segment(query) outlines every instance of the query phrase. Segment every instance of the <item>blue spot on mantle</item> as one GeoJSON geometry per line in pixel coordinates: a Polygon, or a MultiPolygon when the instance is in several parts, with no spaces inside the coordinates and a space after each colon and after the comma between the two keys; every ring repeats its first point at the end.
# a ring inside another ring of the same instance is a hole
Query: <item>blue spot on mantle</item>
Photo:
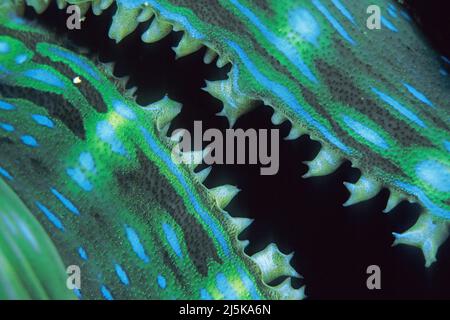
{"type": "Polygon", "coordinates": [[[1,42],[0,43],[0,53],[8,53],[10,51],[10,47],[8,43],[3,41],[1,42]]]}
{"type": "Polygon", "coordinates": [[[430,185],[435,189],[441,192],[450,192],[450,167],[443,164],[437,161],[433,160],[426,160],[416,165],[416,173],[419,178],[423,181],[430,185]]]}
{"type": "Polygon", "coordinates": [[[126,273],[123,269],[119,264],[115,264],[115,269],[116,273],[120,280],[124,285],[128,285],[129,283],[129,279],[126,273]]]}
{"type": "Polygon", "coordinates": [[[178,239],[176,234],[172,227],[169,224],[163,223],[162,227],[165,234],[167,240],[174,251],[179,258],[182,258],[182,253],[178,239]]]}
{"type": "Polygon", "coordinates": [[[380,98],[403,115],[420,126],[425,128],[426,126],[420,118],[407,108],[398,102],[398,101],[386,94],[373,87],[370,89],[380,98]]]}
{"type": "Polygon", "coordinates": [[[134,120],[136,117],[135,113],[126,105],[123,102],[116,100],[114,101],[113,102],[113,107],[116,112],[117,113],[124,118],[130,120],[134,120]]]}
{"type": "Polygon", "coordinates": [[[95,172],[95,163],[91,153],[87,152],[84,152],[80,154],[79,158],[79,162],[82,168],[83,168],[88,171],[93,172],[95,172]]]}
{"type": "Polygon", "coordinates": [[[15,130],[13,126],[11,124],[5,123],[0,122],[0,128],[6,131],[7,132],[13,132],[15,130]]]}
{"type": "Polygon", "coordinates": [[[236,300],[237,296],[235,291],[233,287],[231,286],[226,277],[223,273],[219,273],[216,277],[216,281],[217,289],[221,292],[224,297],[225,300],[236,300]]]}
{"type": "Polygon", "coordinates": [[[80,215],[80,213],[78,209],[76,208],[74,204],[54,188],[51,188],[51,192],[56,196],[67,209],[76,215],[80,215]]]}
{"type": "Polygon", "coordinates": [[[317,46],[317,39],[321,32],[319,24],[311,13],[307,9],[301,8],[290,13],[289,22],[293,30],[294,30],[305,40],[317,46]]]}
{"type": "Polygon", "coordinates": [[[101,288],[101,292],[104,298],[108,300],[114,300],[111,294],[111,293],[106,286],[102,285],[101,288]]]}
{"type": "Polygon", "coordinates": [[[50,72],[44,69],[32,69],[24,72],[24,75],[30,78],[47,84],[56,87],[60,88],[64,88],[65,86],[64,82],[58,77],[50,72]]]}
{"type": "Polygon", "coordinates": [[[13,180],[13,178],[8,171],[1,167],[0,168],[0,175],[1,175],[7,179],[11,181],[13,180]]]}
{"type": "Polygon", "coordinates": [[[62,223],[58,217],[46,207],[39,202],[37,200],[35,203],[36,205],[44,214],[55,227],[62,231],[64,231],[64,227],[63,227],[62,223]]]}
{"type": "Polygon", "coordinates": [[[16,109],[16,107],[11,104],[4,101],[1,101],[0,99],[0,110],[6,110],[8,111],[16,109]]]}
{"type": "Polygon", "coordinates": [[[67,173],[72,179],[74,181],[84,190],[90,192],[93,188],[93,187],[89,180],[88,180],[83,172],[78,168],[67,168],[67,173]]]}
{"type": "Polygon", "coordinates": [[[85,248],[79,247],[78,251],[79,255],[82,259],[86,261],[87,259],[88,261],[88,257],[86,251],[83,249],[85,248]]]}
{"type": "Polygon", "coordinates": [[[113,127],[109,122],[105,121],[102,121],[97,124],[96,131],[97,135],[99,139],[110,145],[112,151],[117,153],[121,155],[126,155],[127,153],[125,149],[125,148],[121,142],[116,136],[115,131],[113,127]]]}
{"type": "Polygon", "coordinates": [[[388,149],[389,147],[388,145],[381,135],[380,135],[374,130],[355,120],[347,116],[343,116],[343,119],[346,124],[360,136],[366,140],[374,144],[379,147],[384,149],[388,149]]]}
{"type": "Polygon", "coordinates": [[[150,263],[150,259],[149,257],[146,253],[144,247],[143,247],[137,234],[134,229],[128,226],[125,226],[126,230],[127,237],[131,245],[133,250],[137,255],[140,259],[146,263],[150,263]]]}
{"type": "Polygon", "coordinates": [[[334,28],[342,37],[350,43],[350,44],[355,45],[355,42],[347,32],[344,28],[335,18],[322,3],[318,0],[312,0],[313,5],[321,12],[334,28]]]}
{"type": "Polygon", "coordinates": [[[51,120],[47,117],[42,115],[36,114],[34,114],[31,116],[36,123],[42,126],[44,126],[50,128],[54,128],[54,124],[52,120],[51,120]]]}
{"type": "Polygon", "coordinates": [[[435,107],[434,106],[428,98],[421,92],[412,86],[406,83],[403,83],[403,84],[412,95],[424,103],[431,107],[435,107]]]}
{"type": "Polygon", "coordinates": [[[19,139],[26,145],[32,147],[38,147],[39,145],[37,141],[33,136],[28,135],[24,135],[19,139]]]}
{"type": "Polygon", "coordinates": [[[167,284],[166,281],[166,280],[162,275],[158,275],[157,280],[159,286],[163,289],[165,289],[167,284]]]}

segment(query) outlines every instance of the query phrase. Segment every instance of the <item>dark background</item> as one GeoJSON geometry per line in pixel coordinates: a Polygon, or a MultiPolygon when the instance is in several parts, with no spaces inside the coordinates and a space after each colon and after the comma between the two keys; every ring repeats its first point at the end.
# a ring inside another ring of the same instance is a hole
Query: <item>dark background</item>
{"type": "MultiPolygon", "coordinates": [[[[301,178],[308,168],[301,162],[313,159],[319,149],[319,144],[304,136],[295,141],[280,143],[280,172],[274,176],[260,176],[258,166],[228,165],[215,165],[210,176],[206,181],[208,188],[223,184],[234,184],[243,190],[227,209],[232,215],[256,218],[252,226],[241,235],[241,239],[249,239],[251,243],[246,252],[250,255],[262,249],[270,242],[276,242],[285,253],[295,251],[293,262],[294,268],[306,278],[301,281],[296,281],[295,286],[306,283],[308,296],[312,299],[335,299],[450,298],[450,241],[442,246],[438,255],[438,261],[427,270],[424,266],[423,254],[418,249],[407,246],[390,247],[393,241],[391,233],[404,231],[414,224],[419,214],[420,207],[404,202],[389,214],[382,214],[389,193],[385,189],[374,199],[346,209],[341,205],[349,197],[342,181],[356,182],[360,173],[347,162],[336,172],[330,176],[305,180],[301,178]],[[382,290],[369,291],[366,287],[366,268],[373,264],[379,265],[382,273],[382,290]]],[[[182,102],[184,106],[182,113],[176,118],[171,128],[191,128],[194,120],[202,120],[204,129],[213,127],[224,129],[228,126],[224,118],[214,116],[221,108],[221,103],[200,89],[204,86],[204,79],[212,80],[225,79],[230,66],[221,69],[201,63],[205,50],[176,61],[171,47],[180,37],[181,33],[173,33],[155,45],[144,44],[138,39],[145,25],[118,45],[106,37],[110,16],[115,11],[112,7],[106,14],[96,17],[89,13],[81,31],[71,31],[67,36],[77,44],[88,48],[104,62],[116,61],[115,75],[120,76],[130,75],[129,87],[137,85],[138,102],[143,105],[156,101],[168,93],[172,99],[182,102]]],[[[432,45],[442,54],[450,55],[450,20],[448,10],[443,4],[449,1],[411,0],[406,3],[410,12],[432,45]]],[[[272,109],[263,105],[241,118],[235,126],[242,128],[275,128],[270,121],[272,109]]],[[[65,14],[52,7],[38,20],[66,35],[65,14]]],[[[278,127],[283,137],[288,134],[290,125],[285,123],[278,127]]],[[[27,16],[35,19],[34,14],[28,9],[27,16]]]]}

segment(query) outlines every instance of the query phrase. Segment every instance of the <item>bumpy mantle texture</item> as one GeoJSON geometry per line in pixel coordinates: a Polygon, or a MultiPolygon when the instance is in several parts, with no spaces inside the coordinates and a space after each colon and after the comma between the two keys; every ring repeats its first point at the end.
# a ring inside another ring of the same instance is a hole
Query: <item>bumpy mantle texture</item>
{"type": "MultiPolygon", "coordinates": [[[[303,299],[306,288],[292,288],[291,277],[301,277],[290,264],[292,254],[282,253],[274,243],[250,257],[243,252],[248,242],[237,239],[239,235],[253,220],[233,217],[223,209],[239,191],[235,186],[225,185],[210,190],[202,184],[211,168],[196,173],[193,166],[175,165],[169,155],[176,139],[167,136],[168,126],[181,110],[181,104],[167,97],[148,106],[140,106],[107,66],[68,49],[55,35],[21,18],[26,4],[43,13],[53,0],[1,0],[0,12],[0,298],[167,299],[303,299]],[[65,267],[79,264],[83,273],[82,290],[67,291],[65,267]],[[282,276],[288,277],[276,287],[268,284],[282,276]]],[[[420,203],[422,211],[417,223],[404,233],[394,233],[396,243],[419,247],[424,252],[426,267],[435,262],[438,249],[447,238],[450,215],[450,187],[449,80],[443,65],[450,62],[436,55],[421,37],[401,6],[395,2],[380,0],[91,0],[55,0],[60,10],[77,3],[83,16],[90,9],[98,16],[113,4],[117,7],[108,36],[118,42],[137,29],[139,23],[151,22],[141,38],[146,43],[158,42],[173,30],[185,32],[174,51],[179,59],[207,46],[204,63],[233,64],[227,80],[207,82],[205,90],[223,102],[222,114],[231,126],[260,100],[274,109],[273,124],[291,121],[292,129],[286,139],[296,139],[305,133],[321,144],[321,150],[313,161],[308,162],[309,170],[304,178],[331,174],[347,159],[363,173],[355,184],[345,183],[351,194],[345,206],[373,198],[383,187],[390,190],[386,213],[403,200],[420,203]],[[382,10],[382,32],[366,28],[368,5],[378,5],[382,10]]],[[[185,157],[198,156],[187,152],[185,157]]]]}

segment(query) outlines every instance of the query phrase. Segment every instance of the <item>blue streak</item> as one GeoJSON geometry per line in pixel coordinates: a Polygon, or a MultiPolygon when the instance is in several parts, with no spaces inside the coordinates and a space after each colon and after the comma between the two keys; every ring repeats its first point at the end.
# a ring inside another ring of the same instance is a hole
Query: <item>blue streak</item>
{"type": "Polygon", "coordinates": [[[317,39],[321,32],[319,24],[309,10],[302,8],[300,8],[290,13],[289,23],[294,30],[304,39],[312,44],[317,46],[317,39]]]}
{"type": "Polygon", "coordinates": [[[344,5],[339,1],[341,0],[331,0],[332,2],[339,11],[353,24],[355,24],[354,18],[344,5]]]}
{"type": "Polygon", "coordinates": [[[32,69],[24,72],[23,74],[28,77],[35,80],[42,82],[55,87],[61,88],[61,89],[65,87],[64,83],[61,79],[50,72],[44,69],[32,69]]]}
{"type": "Polygon", "coordinates": [[[226,277],[223,273],[219,273],[216,277],[216,281],[217,289],[223,294],[224,298],[224,300],[237,300],[238,298],[235,291],[229,283],[226,277]]]}
{"type": "Polygon", "coordinates": [[[4,123],[0,122],[0,128],[7,132],[13,132],[15,130],[14,126],[10,125],[12,124],[4,123]]]}
{"type": "Polygon", "coordinates": [[[17,56],[16,55],[15,61],[17,64],[21,64],[25,62],[28,58],[29,57],[25,54],[21,54],[17,56]]]}
{"type": "Polygon", "coordinates": [[[39,202],[37,200],[35,203],[37,206],[44,214],[53,225],[57,228],[62,231],[64,231],[64,227],[62,224],[62,223],[58,217],[46,207],[39,202]]]}
{"type": "Polygon", "coordinates": [[[313,125],[317,129],[332,143],[340,149],[350,155],[351,150],[336,137],[324,126],[312,117],[297,101],[294,95],[285,87],[267,78],[262,74],[259,71],[241,48],[235,43],[229,40],[228,43],[237,53],[247,68],[252,74],[265,88],[273,93],[309,124],[313,125]]]}
{"type": "Polygon", "coordinates": [[[388,19],[383,16],[382,15],[381,20],[382,24],[388,28],[390,30],[394,32],[398,32],[398,30],[393,23],[388,20],[388,19]]]}
{"type": "Polygon", "coordinates": [[[33,136],[28,135],[24,135],[19,139],[26,145],[32,147],[38,147],[39,145],[37,141],[33,136]]]}
{"type": "Polygon", "coordinates": [[[430,100],[421,92],[412,86],[406,83],[403,83],[403,84],[412,95],[424,103],[431,107],[435,107],[434,106],[430,100]]]}
{"type": "Polygon", "coordinates": [[[167,240],[174,251],[179,258],[182,258],[182,253],[180,245],[176,234],[172,227],[169,224],[163,223],[162,227],[165,234],[167,240]]]}
{"type": "Polygon", "coordinates": [[[261,300],[261,298],[257,291],[253,282],[249,277],[248,275],[243,269],[239,268],[238,271],[238,272],[245,287],[246,287],[250,294],[252,300],[261,300]]]}
{"type": "Polygon", "coordinates": [[[84,248],[83,247],[79,247],[78,249],[78,253],[81,258],[86,261],[88,260],[88,257],[86,252],[84,248]]]}
{"type": "Polygon", "coordinates": [[[165,289],[167,285],[166,280],[162,275],[158,275],[157,280],[159,286],[163,289],[165,289]]]}
{"type": "Polygon", "coordinates": [[[0,52],[1,54],[5,54],[9,52],[10,51],[10,47],[8,43],[3,41],[1,42],[0,43],[0,52]]]}
{"type": "Polygon", "coordinates": [[[397,101],[388,95],[384,93],[373,87],[370,89],[376,94],[384,101],[400,113],[418,125],[425,128],[426,126],[414,113],[405,107],[397,101]]]}
{"type": "Polygon", "coordinates": [[[48,49],[49,51],[57,56],[73,63],[77,65],[87,72],[90,76],[97,80],[101,80],[100,79],[99,75],[95,71],[89,64],[70,52],[62,49],[58,47],[51,45],[48,49]]]}
{"type": "Polygon", "coordinates": [[[8,111],[15,110],[16,108],[15,106],[11,104],[4,101],[1,101],[0,99],[0,110],[4,110],[8,111]]]}
{"type": "Polygon", "coordinates": [[[448,141],[444,141],[444,146],[447,150],[448,151],[450,152],[450,141],[446,140],[448,141]]]}
{"type": "Polygon", "coordinates": [[[83,172],[78,168],[68,168],[66,172],[72,179],[74,181],[84,190],[90,192],[88,191],[92,191],[93,187],[89,180],[88,180],[83,172]]]}
{"type": "Polygon", "coordinates": [[[343,119],[346,124],[359,135],[365,139],[366,140],[374,144],[383,149],[387,149],[390,147],[389,146],[383,138],[376,131],[353,119],[347,116],[343,116],[343,119]]]}
{"type": "Polygon", "coordinates": [[[200,291],[200,299],[203,300],[213,300],[212,296],[210,295],[206,289],[202,288],[200,291]]]}
{"type": "Polygon", "coordinates": [[[81,300],[82,299],[82,295],[80,289],[76,288],[74,288],[73,290],[74,294],[78,297],[77,298],[81,300]]]}
{"type": "Polygon", "coordinates": [[[145,3],[149,4],[153,8],[160,12],[161,16],[169,20],[173,20],[183,25],[184,29],[194,38],[200,40],[204,38],[203,34],[202,34],[196,29],[192,25],[186,17],[180,14],[175,13],[172,11],[167,9],[161,5],[160,1],[154,0],[117,0],[117,3],[125,7],[130,8],[135,8],[140,6],[145,3]]]}
{"type": "Polygon", "coordinates": [[[133,250],[137,255],[140,259],[146,263],[150,263],[150,259],[149,257],[146,253],[144,247],[143,247],[137,234],[134,229],[128,226],[125,226],[127,237],[131,245],[133,250]]]}
{"type": "Polygon", "coordinates": [[[253,23],[269,42],[273,44],[277,49],[285,55],[294,66],[310,80],[315,83],[319,82],[315,76],[309,68],[303,61],[300,57],[300,53],[287,41],[277,36],[270,31],[259,19],[253,12],[246,7],[241,4],[238,0],[230,0],[231,3],[244,15],[253,23]]]}
{"type": "Polygon", "coordinates": [[[13,180],[13,178],[8,171],[1,167],[0,168],[0,175],[1,175],[7,179],[11,181],[13,180]]]}
{"type": "Polygon", "coordinates": [[[114,109],[116,112],[117,113],[124,118],[130,120],[135,120],[136,118],[136,116],[134,112],[126,105],[123,102],[116,100],[112,103],[114,109]]]}
{"type": "Polygon", "coordinates": [[[394,18],[398,18],[397,11],[396,13],[396,8],[393,4],[389,4],[388,9],[388,13],[394,18]]]}
{"type": "Polygon", "coordinates": [[[318,0],[312,0],[312,2],[316,7],[325,17],[340,35],[345,39],[351,44],[353,45],[357,44],[355,42],[346,31],[342,26],[333,16],[323,4],[318,0]]]}
{"type": "Polygon", "coordinates": [[[101,292],[104,298],[108,300],[114,300],[112,295],[111,294],[111,293],[106,286],[102,285],[100,291],[101,289],[101,292]]]}
{"type": "Polygon", "coordinates": [[[123,269],[119,264],[115,264],[115,270],[117,275],[121,282],[125,285],[129,285],[129,279],[126,273],[123,269]]]}
{"type": "Polygon", "coordinates": [[[91,172],[95,172],[96,171],[95,167],[95,163],[91,153],[88,152],[84,152],[80,154],[79,158],[79,162],[82,168],[83,168],[86,170],[91,172]]]}
{"type": "Polygon", "coordinates": [[[42,115],[36,114],[34,114],[31,116],[34,121],[38,124],[42,126],[44,126],[50,128],[54,128],[54,124],[52,120],[51,120],[47,117],[42,115]]]}
{"type": "Polygon", "coordinates": [[[450,167],[443,164],[435,160],[426,160],[421,162],[417,165],[415,170],[418,177],[423,181],[430,185],[435,189],[441,192],[447,193],[450,192],[450,167]]]}
{"type": "Polygon", "coordinates": [[[76,215],[80,216],[80,212],[79,211],[74,204],[54,188],[51,188],[51,191],[64,206],[70,211],[76,215]]]}
{"type": "Polygon", "coordinates": [[[412,20],[410,16],[405,10],[401,10],[400,13],[407,21],[411,21],[412,20]]]}
{"type": "Polygon", "coordinates": [[[151,135],[145,128],[141,127],[141,131],[151,150],[161,159],[165,162],[169,169],[171,173],[175,176],[187,193],[190,202],[196,211],[208,226],[224,251],[224,254],[228,256],[230,254],[230,250],[228,245],[218,226],[207,212],[203,208],[195,196],[195,194],[183,175],[173,162],[171,158],[160,148],[151,135]]]}
{"type": "Polygon", "coordinates": [[[110,145],[112,151],[121,155],[126,155],[127,153],[124,146],[119,139],[117,139],[114,128],[112,126],[109,122],[105,121],[101,121],[97,124],[96,131],[97,135],[99,139],[106,143],[110,145]]]}

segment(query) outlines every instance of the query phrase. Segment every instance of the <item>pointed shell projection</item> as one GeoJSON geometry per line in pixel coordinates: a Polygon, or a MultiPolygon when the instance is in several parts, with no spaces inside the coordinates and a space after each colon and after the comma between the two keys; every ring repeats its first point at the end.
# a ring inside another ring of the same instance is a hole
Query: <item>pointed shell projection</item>
{"type": "Polygon", "coordinates": [[[49,0],[26,0],[26,4],[33,7],[36,12],[36,13],[40,14],[44,12],[48,7],[51,1],[49,0]]]}
{"type": "Polygon", "coordinates": [[[271,289],[275,290],[282,300],[301,300],[306,298],[305,291],[305,286],[303,286],[297,289],[294,289],[291,284],[292,280],[291,278],[286,278],[283,282],[276,286],[271,289]]]}
{"type": "Polygon", "coordinates": [[[182,105],[178,102],[172,100],[166,95],[160,100],[143,108],[148,111],[149,111],[156,120],[156,126],[159,131],[163,130],[181,111],[182,105]]]}
{"type": "Polygon", "coordinates": [[[216,98],[222,101],[223,105],[223,110],[217,115],[225,116],[228,120],[230,127],[233,127],[237,119],[242,115],[252,110],[257,102],[235,91],[233,85],[233,80],[234,79],[230,78],[226,80],[212,81],[206,81],[206,87],[202,89],[207,92],[216,98]]]}
{"type": "Polygon", "coordinates": [[[308,161],[304,162],[308,167],[309,169],[307,173],[303,175],[303,178],[307,178],[311,177],[322,176],[330,174],[337,170],[342,163],[343,162],[343,158],[332,150],[326,147],[322,147],[322,148],[316,157],[312,161],[308,161]]]}
{"type": "Polygon", "coordinates": [[[388,199],[386,207],[383,211],[384,213],[388,213],[392,211],[398,204],[404,200],[406,200],[406,197],[399,192],[395,191],[396,190],[391,190],[390,193],[390,195],[388,199]]]}
{"type": "Polygon", "coordinates": [[[251,258],[259,267],[262,273],[263,281],[267,284],[276,279],[283,276],[288,276],[293,277],[300,278],[300,276],[294,269],[290,264],[293,254],[286,255],[281,252],[276,245],[272,243],[263,250],[259,252],[254,254],[251,258]]]}
{"type": "Polygon", "coordinates": [[[134,9],[129,9],[122,6],[118,6],[118,9],[113,17],[111,26],[109,30],[108,36],[114,40],[118,43],[128,35],[132,33],[137,27],[139,23],[137,18],[142,10],[138,8],[134,9]]]}
{"type": "Polygon", "coordinates": [[[189,55],[200,50],[203,46],[202,42],[201,41],[191,37],[185,32],[177,46],[172,48],[176,55],[176,59],[178,59],[189,55]]]}
{"type": "Polygon", "coordinates": [[[381,189],[382,185],[377,180],[363,176],[362,175],[358,181],[355,184],[346,182],[344,184],[350,192],[350,196],[348,200],[342,205],[346,206],[350,206],[370,199],[374,197],[378,194],[381,189]]]}
{"type": "Polygon", "coordinates": [[[210,192],[212,196],[215,200],[217,204],[220,209],[224,209],[231,201],[240,191],[241,190],[236,187],[231,185],[222,185],[224,186],[220,186],[210,189],[210,192]]]}
{"type": "Polygon", "coordinates": [[[211,166],[208,167],[196,173],[196,176],[199,182],[203,183],[206,180],[210,173],[212,168],[211,166]]]}
{"type": "Polygon", "coordinates": [[[156,42],[160,40],[169,34],[172,30],[172,26],[170,23],[159,17],[155,17],[152,22],[148,29],[142,34],[141,38],[143,42],[148,43],[152,43],[156,42]]]}
{"type": "Polygon", "coordinates": [[[403,233],[393,233],[395,239],[393,246],[400,244],[405,244],[414,246],[422,250],[425,260],[425,266],[430,267],[436,260],[436,255],[441,244],[445,242],[449,235],[449,223],[434,217],[428,213],[423,213],[412,227],[403,233]]]}

